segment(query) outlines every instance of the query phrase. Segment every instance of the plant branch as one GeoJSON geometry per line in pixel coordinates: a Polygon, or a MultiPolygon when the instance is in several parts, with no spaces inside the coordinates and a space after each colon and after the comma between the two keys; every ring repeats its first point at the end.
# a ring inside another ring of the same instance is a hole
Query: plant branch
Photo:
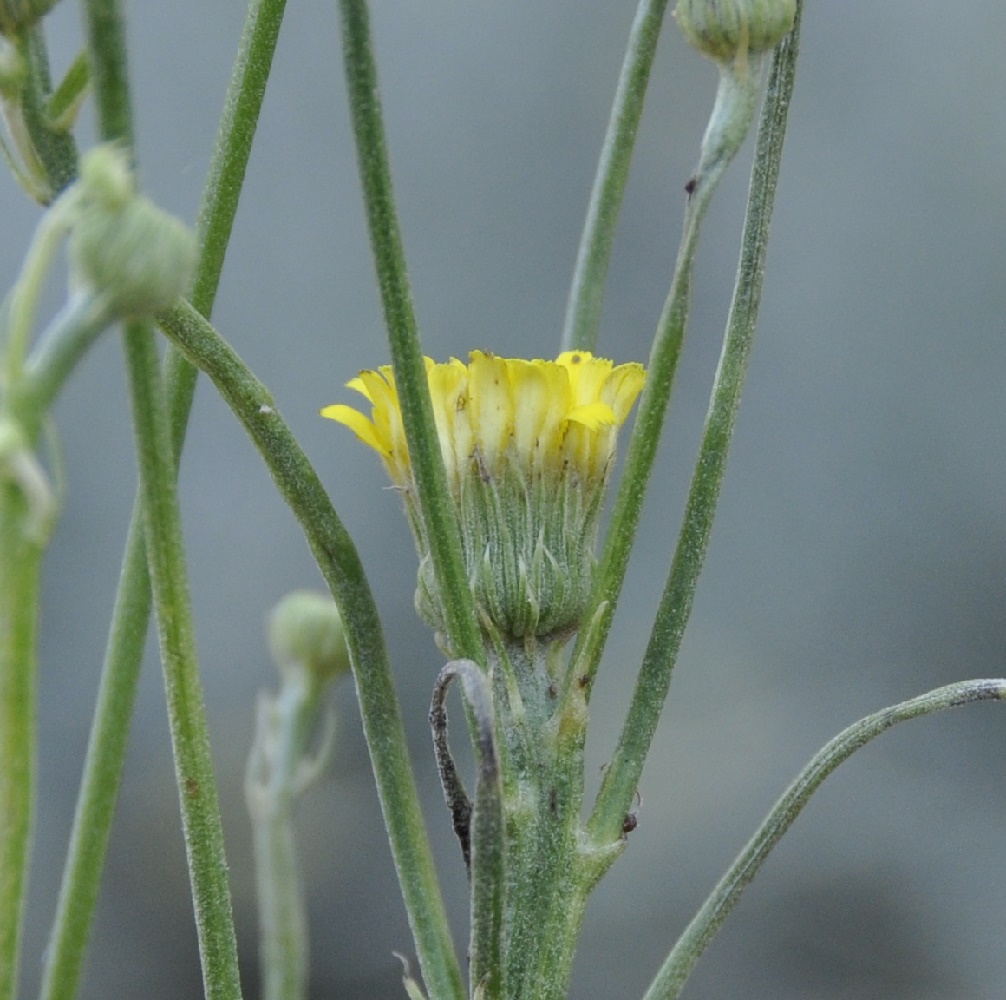
{"type": "MultiPolygon", "coordinates": [[[[451,786],[446,773],[455,767],[447,745],[447,717],[444,703],[448,686],[456,677],[463,687],[465,703],[475,724],[478,771],[474,804],[467,803],[470,820],[470,842],[461,841],[471,882],[470,994],[482,1000],[498,1000],[506,995],[503,981],[504,969],[502,950],[504,937],[505,833],[501,763],[495,735],[496,721],[490,682],[480,666],[472,660],[456,660],[448,663],[441,671],[435,686],[430,715],[435,741],[442,737],[442,747],[438,754],[445,791],[449,801],[459,793],[468,800],[459,784],[451,786]]],[[[457,833],[457,816],[455,812],[455,829],[457,833]]]]}
{"type": "Polygon", "coordinates": [[[620,834],[622,821],[629,809],[661,713],[706,552],[725,469],[734,422],[747,369],[760,300],[768,236],[798,50],[799,23],[776,53],[758,136],[740,262],[721,357],[713,387],[709,409],[676,550],[626,720],[610,767],[606,771],[588,827],[599,843],[609,843],[620,834]]]}
{"type": "Polygon", "coordinates": [[[423,973],[430,995],[438,1000],[463,1000],[464,989],[422,820],[378,613],[358,553],[301,447],[281,417],[270,394],[208,322],[183,301],[158,318],[162,328],[188,359],[210,377],[264,458],[280,492],[300,522],[321,571],[337,603],[345,627],[367,741],[389,838],[423,973]]]}
{"type": "Polygon", "coordinates": [[[589,203],[569,296],[562,335],[562,350],[594,351],[597,343],[605,283],[620,208],[627,180],[650,73],[668,0],[640,0],[632,27],[589,203]]]}
{"type": "Polygon", "coordinates": [[[712,112],[703,137],[697,169],[685,187],[688,196],[683,231],[669,293],[659,321],[648,364],[647,377],[609,527],[596,572],[591,602],[586,618],[593,626],[580,632],[570,662],[566,690],[574,677],[586,679],[589,686],[595,675],[617,605],[666,414],[687,323],[690,301],[690,285],[701,226],[719,181],[748,133],[759,89],[762,55],[750,54],[732,64],[720,65],[720,80],[712,112]]]}
{"type": "MultiPolygon", "coordinates": [[[[129,529],[98,696],[65,868],[44,971],[40,1000],[73,1000],[79,981],[104,860],[123,763],[151,607],[151,597],[138,496],[129,529]]],[[[200,246],[192,299],[196,308],[206,316],[211,312],[236,211],[281,24],[286,0],[254,0],[248,11],[220,123],[197,226],[200,246]]],[[[170,346],[164,366],[164,379],[176,467],[182,447],[198,371],[170,346]]]]}
{"type": "Polygon", "coordinates": [[[18,48],[28,67],[27,79],[20,97],[20,105],[25,126],[35,155],[44,173],[50,201],[76,179],[78,159],[75,141],[69,132],[55,124],[49,113],[49,102],[52,95],[52,89],[47,50],[42,22],[26,30],[19,42],[18,48]]]}
{"type": "Polygon", "coordinates": [[[722,878],[675,945],[646,994],[643,1000],[676,1000],[702,952],[775,846],[825,779],[845,760],[876,737],[898,723],[948,709],[987,700],[1006,701],[1006,679],[985,679],[955,683],[882,710],[860,720],[836,736],[815,755],[774,806],[755,834],[722,878]]]}
{"type": "Polygon", "coordinates": [[[0,456],[0,647],[0,833],[0,1000],[14,1000],[17,990],[20,945],[33,825],[35,775],[37,768],[36,729],[37,620],[39,576],[42,547],[25,528],[30,518],[27,500],[19,485],[6,475],[4,459],[0,456]]]}
{"type": "Polygon", "coordinates": [[[485,654],[464,561],[457,518],[448,489],[433,416],[425,366],[410,292],[399,226],[396,215],[366,0],[340,0],[346,77],[366,211],[410,461],[416,481],[422,524],[437,581],[442,589],[443,605],[453,654],[485,664],[485,654]]]}
{"type": "MultiPolygon", "coordinates": [[[[241,995],[236,946],[222,830],[194,640],[176,484],[174,452],[168,412],[151,324],[133,321],[125,326],[124,343],[139,470],[142,517],[150,578],[157,615],[159,637],[182,820],[196,920],[205,992],[208,1000],[233,1000],[241,995]]],[[[119,141],[133,147],[124,17],[119,0],[87,0],[85,7],[90,63],[94,81],[100,134],[104,141],[119,141]]]]}

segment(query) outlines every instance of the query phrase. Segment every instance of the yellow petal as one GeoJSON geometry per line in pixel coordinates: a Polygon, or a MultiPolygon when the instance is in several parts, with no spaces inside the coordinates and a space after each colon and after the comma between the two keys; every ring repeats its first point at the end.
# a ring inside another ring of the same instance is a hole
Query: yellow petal
{"type": "Polygon", "coordinates": [[[551,406],[549,389],[551,381],[546,367],[542,362],[511,360],[509,364],[514,400],[514,448],[518,455],[532,455],[539,444],[542,433],[547,424],[551,406]]]}
{"type": "Polygon", "coordinates": [[[611,406],[614,413],[616,423],[621,427],[643,387],[646,375],[644,367],[637,363],[628,363],[616,367],[608,378],[601,392],[600,398],[611,406]]]}
{"type": "Polygon", "coordinates": [[[323,408],[320,412],[323,417],[334,420],[350,428],[362,442],[371,447],[384,457],[388,457],[390,453],[389,442],[380,438],[374,423],[357,410],[345,404],[333,404],[323,408]]]}
{"type": "Polygon", "coordinates": [[[488,468],[492,469],[497,466],[513,432],[513,408],[509,374],[506,361],[487,353],[476,351],[471,354],[468,369],[468,386],[469,418],[479,449],[488,468]]]}
{"type": "Polygon", "coordinates": [[[577,423],[592,431],[602,426],[610,425],[615,423],[615,413],[607,403],[593,402],[584,405],[576,406],[567,413],[566,419],[571,422],[577,423]]]}
{"type": "Polygon", "coordinates": [[[371,395],[361,377],[357,376],[345,383],[346,387],[358,392],[368,399],[368,401],[373,402],[371,395]]]}
{"type": "Polygon", "coordinates": [[[469,457],[469,453],[458,454],[456,447],[456,419],[459,408],[459,399],[465,391],[467,370],[463,364],[453,362],[446,364],[431,364],[427,366],[427,375],[437,432],[440,443],[442,456],[449,479],[455,479],[462,463],[469,457]]]}

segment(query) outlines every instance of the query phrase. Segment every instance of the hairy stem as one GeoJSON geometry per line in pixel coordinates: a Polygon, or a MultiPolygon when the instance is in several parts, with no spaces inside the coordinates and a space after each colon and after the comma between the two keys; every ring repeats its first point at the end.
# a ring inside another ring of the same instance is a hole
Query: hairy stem
{"type": "Polygon", "coordinates": [[[619,212],[627,180],[637,132],[643,109],[646,91],[668,0],[641,0],[632,27],[589,203],[569,296],[562,335],[562,349],[594,351],[597,343],[604,289],[619,212]]]}
{"type": "MultiPolygon", "coordinates": [[[[142,517],[151,585],[155,605],[177,781],[206,996],[212,1000],[232,1000],[241,995],[236,945],[222,829],[194,640],[177,493],[174,456],[168,411],[152,327],[146,322],[131,322],[125,326],[124,343],[139,471],[142,517]]],[[[119,0],[88,0],[85,7],[89,50],[97,100],[99,128],[103,140],[133,144],[124,19],[119,0]]]]}
{"type": "MultiPolygon", "coordinates": [[[[41,1000],[72,1000],[79,982],[114,810],[151,609],[151,597],[139,503],[137,498],[128,534],[97,701],[69,847],[43,977],[41,1000]]],[[[249,7],[217,137],[198,222],[200,250],[192,298],[195,307],[206,316],[211,312],[237,207],[285,7],[285,0],[256,0],[249,7]]],[[[182,446],[198,371],[171,347],[165,363],[164,380],[176,466],[182,446]]]]}
{"type": "Polygon", "coordinates": [[[882,710],[861,720],[844,730],[817,753],[780,798],[754,835],[720,881],[677,942],[645,995],[644,1000],[676,1000],[702,952],[775,846],[825,779],[843,762],[873,739],[898,723],[948,709],[986,700],[1006,701],[1006,679],[966,681],[950,685],[882,710]]]}
{"type": "Polygon", "coordinates": [[[435,424],[394,201],[366,0],[341,0],[345,68],[364,199],[410,459],[415,478],[423,527],[437,581],[442,590],[448,632],[454,654],[485,664],[485,655],[464,560],[456,512],[449,494],[435,424]]]}
{"type": "Polygon", "coordinates": [[[798,42],[799,24],[776,54],[759,130],[739,267],[719,365],[711,395],[710,404],[677,546],[629,710],[610,766],[606,772],[587,828],[599,843],[609,843],[620,834],[622,821],[629,810],[662,709],[708,545],[727,460],[734,423],[747,370],[760,301],[770,221],[779,172],[789,101],[793,86],[798,42]]]}
{"type": "Polygon", "coordinates": [[[209,376],[264,458],[280,492],[300,522],[319,567],[337,603],[345,627],[363,723],[389,838],[424,978],[431,996],[437,1000],[463,1000],[464,989],[419,807],[380,621],[358,553],[304,452],[278,412],[271,395],[209,323],[185,302],[158,317],[162,328],[189,360],[209,376]]]}

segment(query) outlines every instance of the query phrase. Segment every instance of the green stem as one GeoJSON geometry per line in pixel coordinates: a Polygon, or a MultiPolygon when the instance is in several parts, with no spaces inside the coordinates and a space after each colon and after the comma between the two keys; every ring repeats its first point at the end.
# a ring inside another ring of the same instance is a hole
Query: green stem
{"type": "Polygon", "coordinates": [[[130,148],[134,146],[128,75],[127,45],[124,24],[123,3],[119,0],[85,0],[85,15],[91,77],[93,81],[100,134],[103,141],[118,141],[130,148]]]}
{"type": "Polygon", "coordinates": [[[640,0],[630,36],[591,194],[583,233],[581,239],[562,334],[562,349],[594,351],[597,342],[605,283],[620,208],[628,176],[636,136],[643,109],[646,91],[668,0],[640,0]]]}
{"type": "MultiPolygon", "coordinates": [[[[138,497],[129,530],[98,697],[65,869],[44,971],[40,1000],[71,1000],[76,994],[98,891],[122,768],[151,607],[151,597],[138,497]]],[[[211,312],[240,195],[285,6],[285,0],[258,0],[250,4],[225,103],[199,217],[200,252],[192,298],[195,307],[206,316],[211,312]]],[[[169,347],[164,376],[176,465],[182,445],[198,372],[177,351],[169,347]]]]}
{"type": "Polygon", "coordinates": [[[701,226],[717,185],[748,132],[758,91],[761,56],[749,56],[732,67],[721,66],[716,100],[702,142],[698,167],[686,187],[689,196],[682,235],[669,294],[662,311],[649,360],[646,381],[606,539],[596,573],[591,605],[585,618],[593,624],[580,632],[571,658],[567,686],[573,676],[585,678],[589,686],[594,679],[618,601],[664,421],[687,324],[690,300],[690,284],[701,226]]]}
{"type": "MultiPolygon", "coordinates": [[[[9,392],[21,388],[25,363],[35,326],[36,315],[50,270],[62,246],[76,210],[77,199],[74,192],[67,192],[42,217],[37,226],[25,257],[16,283],[5,303],[4,344],[3,354],[0,358],[0,386],[9,392]]],[[[37,420],[42,414],[36,413],[32,416],[37,420]]]]}
{"type": "Polygon", "coordinates": [[[47,102],[46,114],[53,127],[66,131],[71,127],[86,95],[90,80],[90,72],[86,49],[82,50],[73,61],[47,102]]]}
{"type": "Polygon", "coordinates": [[[887,708],[860,720],[836,736],[815,755],[777,802],[759,828],[717,885],[677,942],[645,995],[644,1000],[676,1000],[702,952],[775,846],[825,779],[845,760],[876,737],[898,723],[948,709],[986,700],[1006,701],[1006,679],[961,681],[887,708]]]}
{"type": "Polygon", "coordinates": [[[25,404],[38,414],[47,412],[64,384],[88,349],[111,322],[101,295],[91,294],[73,298],[40,336],[37,346],[28,360],[18,392],[25,404]]]}
{"type": "Polygon", "coordinates": [[[140,519],[136,510],[131,520],[94,715],[66,861],[39,994],[40,1000],[73,1000],[79,984],[129,736],[129,728],[144,650],[151,599],[140,519]]]}
{"type": "Polygon", "coordinates": [[[447,718],[444,704],[447,688],[456,677],[463,688],[465,704],[474,722],[478,769],[474,801],[471,812],[469,849],[465,853],[470,862],[471,904],[470,915],[471,933],[469,953],[470,971],[470,995],[483,1000],[499,1000],[506,995],[503,964],[505,871],[505,829],[500,755],[496,737],[496,722],[490,681],[479,664],[471,660],[456,660],[448,663],[441,671],[436,682],[430,716],[436,742],[442,740],[445,756],[440,760],[444,789],[449,799],[458,793],[468,799],[459,783],[453,793],[449,781],[457,779],[447,742],[447,718]]]}
{"type": "Polygon", "coordinates": [[[25,528],[29,519],[28,503],[18,484],[5,476],[0,458],[0,1000],[14,1000],[17,990],[20,943],[30,854],[36,763],[35,729],[38,590],[42,547],[25,528]]]}
{"type": "Polygon", "coordinates": [[[620,835],[622,822],[631,804],[664,703],[708,544],[747,368],[760,300],[770,222],[777,183],[790,98],[794,81],[800,23],[776,53],[758,135],[740,261],[721,357],[711,395],[710,405],[675,553],[627,717],[611,764],[606,772],[587,828],[599,844],[609,843],[620,835]]]}
{"type": "Polygon", "coordinates": [[[78,157],[74,139],[68,131],[55,125],[49,114],[49,106],[52,90],[47,51],[43,28],[41,22],[26,31],[19,44],[19,51],[28,64],[28,75],[21,97],[21,110],[34,152],[46,176],[50,199],[56,196],[76,178],[78,157]]]}
{"type": "Polygon", "coordinates": [[[507,846],[505,911],[504,984],[507,1000],[532,997],[538,1000],[560,1000],[567,995],[573,954],[583,914],[587,877],[581,861],[580,817],[583,793],[583,754],[587,717],[584,689],[577,687],[578,695],[559,703],[555,678],[564,645],[531,641],[510,643],[492,652],[492,671],[505,796],[507,846]]]}
{"type": "Polygon", "coordinates": [[[156,348],[150,327],[134,322],[124,331],[138,456],[147,560],[155,605],[177,781],[206,995],[209,1000],[230,1000],[241,996],[234,928],[221,821],[193,633],[175,475],[176,470],[156,348]]]}
{"type": "Polygon", "coordinates": [[[379,617],[357,551],[301,447],[280,416],[270,394],[208,322],[184,301],[158,318],[162,328],[189,360],[209,376],[261,452],[281,493],[300,522],[321,571],[339,607],[346,631],[363,722],[386,826],[426,985],[433,1000],[463,1000],[464,989],[420,811],[379,617]]]}
{"type": "MultiPolygon", "coordinates": [[[[206,996],[212,1000],[240,997],[241,992],[223,836],[193,634],[177,492],[171,429],[153,331],[148,323],[135,322],[125,325],[124,340],[138,462],[147,559],[157,616],[159,637],[175,765],[206,996]]],[[[132,144],[132,136],[124,19],[119,0],[88,0],[86,7],[88,42],[96,93],[101,139],[132,144]]]]}
{"type": "Polygon", "coordinates": [[[589,684],[593,681],[617,605],[659,441],[683,342],[688,316],[691,278],[700,228],[715,186],[707,184],[694,192],[686,209],[684,229],[669,293],[663,308],[647,366],[647,376],[627,454],[623,475],[614,503],[611,519],[596,571],[592,598],[585,620],[591,622],[591,628],[580,631],[571,658],[567,690],[573,676],[585,677],[589,684]]]}
{"type": "Polygon", "coordinates": [[[227,93],[197,222],[197,229],[200,245],[200,257],[190,301],[201,314],[208,317],[214,302],[233,225],[286,6],[286,0],[253,0],[249,5],[227,93]]]}
{"type": "MultiPolygon", "coordinates": [[[[255,739],[249,758],[245,785],[246,799],[253,830],[260,933],[260,962],[263,1000],[303,1000],[307,995],[308,973],[308,929],[294,827],[293,809],[296,798],[310,784],[307,774],[316,775],[322,762],[311,759],[309,745],[322,705],[324,687],[305,669],[286,673],[278,695],[260,694],[255,739]]],[[[325,740],[319,754],[326,757],[325,740]]]]}
{"type": "Polygon", "coordinates": [[[366,0],[340,0],[345,66],[352,119],[357,144],[358,162],[383,308],[412,469],[416,483],[423,530],[442,597],[453,654],[485,664],[485,654],[464,561],[457,517],[448,489],[432,410],[426,373],[409,286],[401,237],[395,210],[366,0]]]}

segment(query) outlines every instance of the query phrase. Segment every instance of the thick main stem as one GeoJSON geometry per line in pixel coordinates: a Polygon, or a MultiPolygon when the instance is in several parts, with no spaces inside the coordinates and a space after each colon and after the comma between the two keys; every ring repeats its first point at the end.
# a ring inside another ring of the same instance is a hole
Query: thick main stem
{"type": "Polygon", "coordinates": [[[559,696],[557,659],[562,647],[528,638],[494,651],[491,660],[495,703],[502,750],[506,851],[504,979],[507,1000],[533,996],[537,1000],[559,1000],[566,996],[576,938],[579,930],[588,880],[580,856],[580,811],[583,793],[583,746],[587,715],[583,689],[564,702],[559,696]]]}

